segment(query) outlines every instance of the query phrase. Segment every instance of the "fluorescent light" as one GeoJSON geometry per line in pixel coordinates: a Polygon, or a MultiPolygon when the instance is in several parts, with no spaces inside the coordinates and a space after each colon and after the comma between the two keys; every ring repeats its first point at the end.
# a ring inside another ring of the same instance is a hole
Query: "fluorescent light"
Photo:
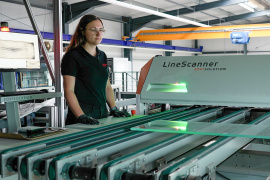
{"type": "Polygon", "coordinates": [[[250,7],[254,9],[259,7],[258,6],[254,4],[253,3],[248,1],[248,2],[245,3],[250,7]]]}
{"type": "Polygon", "coordinates": [[[202,27],[212,27],[208,25],[207,25],[197,22],[182,18],[174,16],[160,12],[152,10],[138,6],[130,4],[115,0],[99,0],[108,3],[109,3],[120,6],[131,9],[147,13],[159,16],[170,19],[191,24],[202,27]]]}
{"type": "Polygon", "coordinates": [[[253,9],[255,8],[250,7],[247,3],[239,3],[239,5],[248,10],[252,12],[256,11],[253,9]]]}
{"type": "Polygon", "coordinates": [[[248,0],[246,3],[247,5],[255,9],[258,9],[263,10],[268,9],[268,8],[267,4],[269,3],[265,3],[260,0],[261,1],[255,0],[248,0]]]}

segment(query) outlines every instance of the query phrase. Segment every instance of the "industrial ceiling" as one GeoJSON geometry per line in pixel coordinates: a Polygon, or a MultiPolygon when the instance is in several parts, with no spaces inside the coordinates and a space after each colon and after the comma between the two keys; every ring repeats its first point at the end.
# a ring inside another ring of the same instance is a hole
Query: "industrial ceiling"
{"type": "MultiPolygon", "coordinates": [[[[270,22],[269,0],[248,0],[258,6],[253,9],[254,13],[238,4],[243,3],[247,3],[247,0],[146,0],[122,0],[121,2],[127,3],[179,17],[212,26],[217,26],[221,25],[223,26],[232,25],[249,24],[266,23],[270,22]]],[[[179,28],[184,27],[194,27],[194,25],[169,19],[132,9],[125,8],[98,0],[63,0],[63,18],[65,23],[69,23],[79,18],[85,14],[95,14],[104,19],[126,23],[127,23],[127,18],[132,26],[131,30],[134,31],[144,27],[156,29],[162,29],[165,27],[179,28]]],[[[53,0],[29,0],[32,6],[52,10],[53,8],[53,0]]],[[[19,4],[23,4],[23,1],[19,0],[0,0],[2,1],[19,4]]]]}

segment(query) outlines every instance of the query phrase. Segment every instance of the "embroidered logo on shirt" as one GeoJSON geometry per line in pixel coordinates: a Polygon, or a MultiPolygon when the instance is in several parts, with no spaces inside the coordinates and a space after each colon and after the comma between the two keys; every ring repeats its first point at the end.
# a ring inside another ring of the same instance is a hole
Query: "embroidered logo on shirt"
{"type": "Polygon", "coordinates": [[[108,65],[106,64],[102,64],[103,67],[106,67],[108,65]]]}

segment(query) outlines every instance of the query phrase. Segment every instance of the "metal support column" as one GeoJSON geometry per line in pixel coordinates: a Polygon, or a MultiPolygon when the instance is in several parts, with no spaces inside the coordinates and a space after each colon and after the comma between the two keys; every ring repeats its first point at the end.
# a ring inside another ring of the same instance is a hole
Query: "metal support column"
{"type": "MultiPolygon", "coordinates": [[[[21,126],[20,118],[19,113],[19,103],[17,102],[7,102],[5,103],[6,107],[7,118],[8,128],[8,132],[11,133],[17,132],[17,128],[21,126]]],[[[2,72],[3,74],[4,92],[12,92],[16,91],[16,81],[15,72],[2,72]]]]}
{"type": "MultiPolygon", "coordinates": [[[[198,40],[196,40],[198,39],[194,40],[194,48],[198,48],[198,40]]],[[[199,55],[195,53],[194,56],[198,56],[199,55]]]]}
{"type": "MultiPolygon", "coordinates": [[[[165,56],[172,56],[172,53],[174,52],[171,52],[165,51],[165,56]]],[[[172,45],[172,41],[165,41],[165,45],[170,45],[171,46],[172,45]]]]}
{"type": "Polygon", "coordinates": [[[49,126],[52,127],[57,127],[58,122],[56,122],[57,116],[56,117],[57,113],[57,110],[56,112],[57,108],[56,106],[52,106],[50,107],[49,108],[49,126]]]}
{"type": "MultiPolygon", "coordinates": [[[[123,21],[126,23],[123,23],[124,32],[124,36],[132,37],[131,26],[132,26],[131,23],[131,18],[129,17],[123,17],[123,21]]],[[[124,56],[126,59],[127,57],[129,61],[132,61],[132,50],[130,49],[124,49],[124,56]]]]}
{"type": "MultiPolygon", "coordinates": [[[[54,23],[53,21],[54,27],[54,58],[55,76],[55,80],[56,78],[55,85],[55,91],[58,92],[63,92],[62,79],[60,69],[63,48],[62,45],[62,0],[54,0],[53,3],[53,15],[54,23]]],[[[58,122],[57,126],[59,127],[63,127],[65,126],[64,119],[64,98],[62,97],[57,97],[55,103],[55,104],[57,108],[57,117],[59,117],[55,120],[58,122]]]]}
{"type": "MultiPolygon", "coordinates": [[[[132,33],[131,30],[132,28],[131,19],[132,21],[131,17],[123,17],[123,21],[126,23],[123,23],[124,29],[124,36],[127,36],[131,38],[132,37],[132,33]]],[[[125,49],[124,47],[124,57],[129,59],[127,60],[131,62],[131,74],[133,78],[133,63],[132,50],[130,49],[125,49]]],[[[133,81],[131,81],[131,87],[133,87],[133,81]]],[[[128,80],[127,76],[126,75],[126,84],[128,80]]],[[[127,92],[127,87],[126,90],[127,92]]]]}
{"type": "MultiPolygon", "coordinates": [[[[172,56],[172,52],[165,51],[165,56],[172,56]]],[[[172,41],[165,41],[165,45],[169,45],[172,46],[172,41]]],[[[169,29],[173,27],[171,26],[164,26],[165,29],[169,29]]]]}
{"type": "Polygon", "coordinates": [[[243,48],[244,46],[244,55],[247,55],[247,44],[244,44],[243,48]]]}
{"type": "Polygon", "coordinates": [[[125,75],[124,77],[124,72],[122,72],[122,91],[125,91],[124,87],[125,89],[125,77],[124,79],[125,75]]]}
{"type": "Polygon", "coordinates": [[[66,22],[70,20],[71,19],[69,13],[68,13],[70,9],[70,5],[66,2],[63,2],[62,5],[62,10],[63,8],[62,15],[63,19],[62,17],[62,23],[63,33],[65,34],[69,34],[69,28],[68,28],[69,26],[66,22]]]}
{"type": "Polygon", "coordinates": [[[55,77],[52,66],[51,65],[51,64],[47,51],[46,47],[44,43],[43,38],[39,30],[33,15],[31,7],[29,0],[23,0],[30,20],[33,28],[35,32],[38,36],[39,42],[41,46],[43,55],[49,72],[53,83],[55,83],[55,77]]]}

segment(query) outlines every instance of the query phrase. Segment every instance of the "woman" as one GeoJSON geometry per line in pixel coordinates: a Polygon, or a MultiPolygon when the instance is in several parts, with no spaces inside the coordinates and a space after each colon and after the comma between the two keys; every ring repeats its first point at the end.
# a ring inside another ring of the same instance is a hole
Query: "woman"
{"type": "Polygon", "coordinates": [[[109,76],[107,62],[107,57],[105,53],[98,49],[97,45],[101,43],[103,35],[105,32],[101,19],[93,15],[84,15],[81,19],[78,25],[62,60],[61,68],[61,72],[63,76],[64,90],[65,97],[69,106],[68,113],[66,121],[66,125],[77,123],[92,124],[99,124],[98,119],[103,118],[108,116],[108,111],[106,107],[106,101],[111,110],[110,114],[116,117],[121,117],[130,116],[126,113],[118,110],[115,104],[114,94],[110,83],[108,77],[109,76]]]}

